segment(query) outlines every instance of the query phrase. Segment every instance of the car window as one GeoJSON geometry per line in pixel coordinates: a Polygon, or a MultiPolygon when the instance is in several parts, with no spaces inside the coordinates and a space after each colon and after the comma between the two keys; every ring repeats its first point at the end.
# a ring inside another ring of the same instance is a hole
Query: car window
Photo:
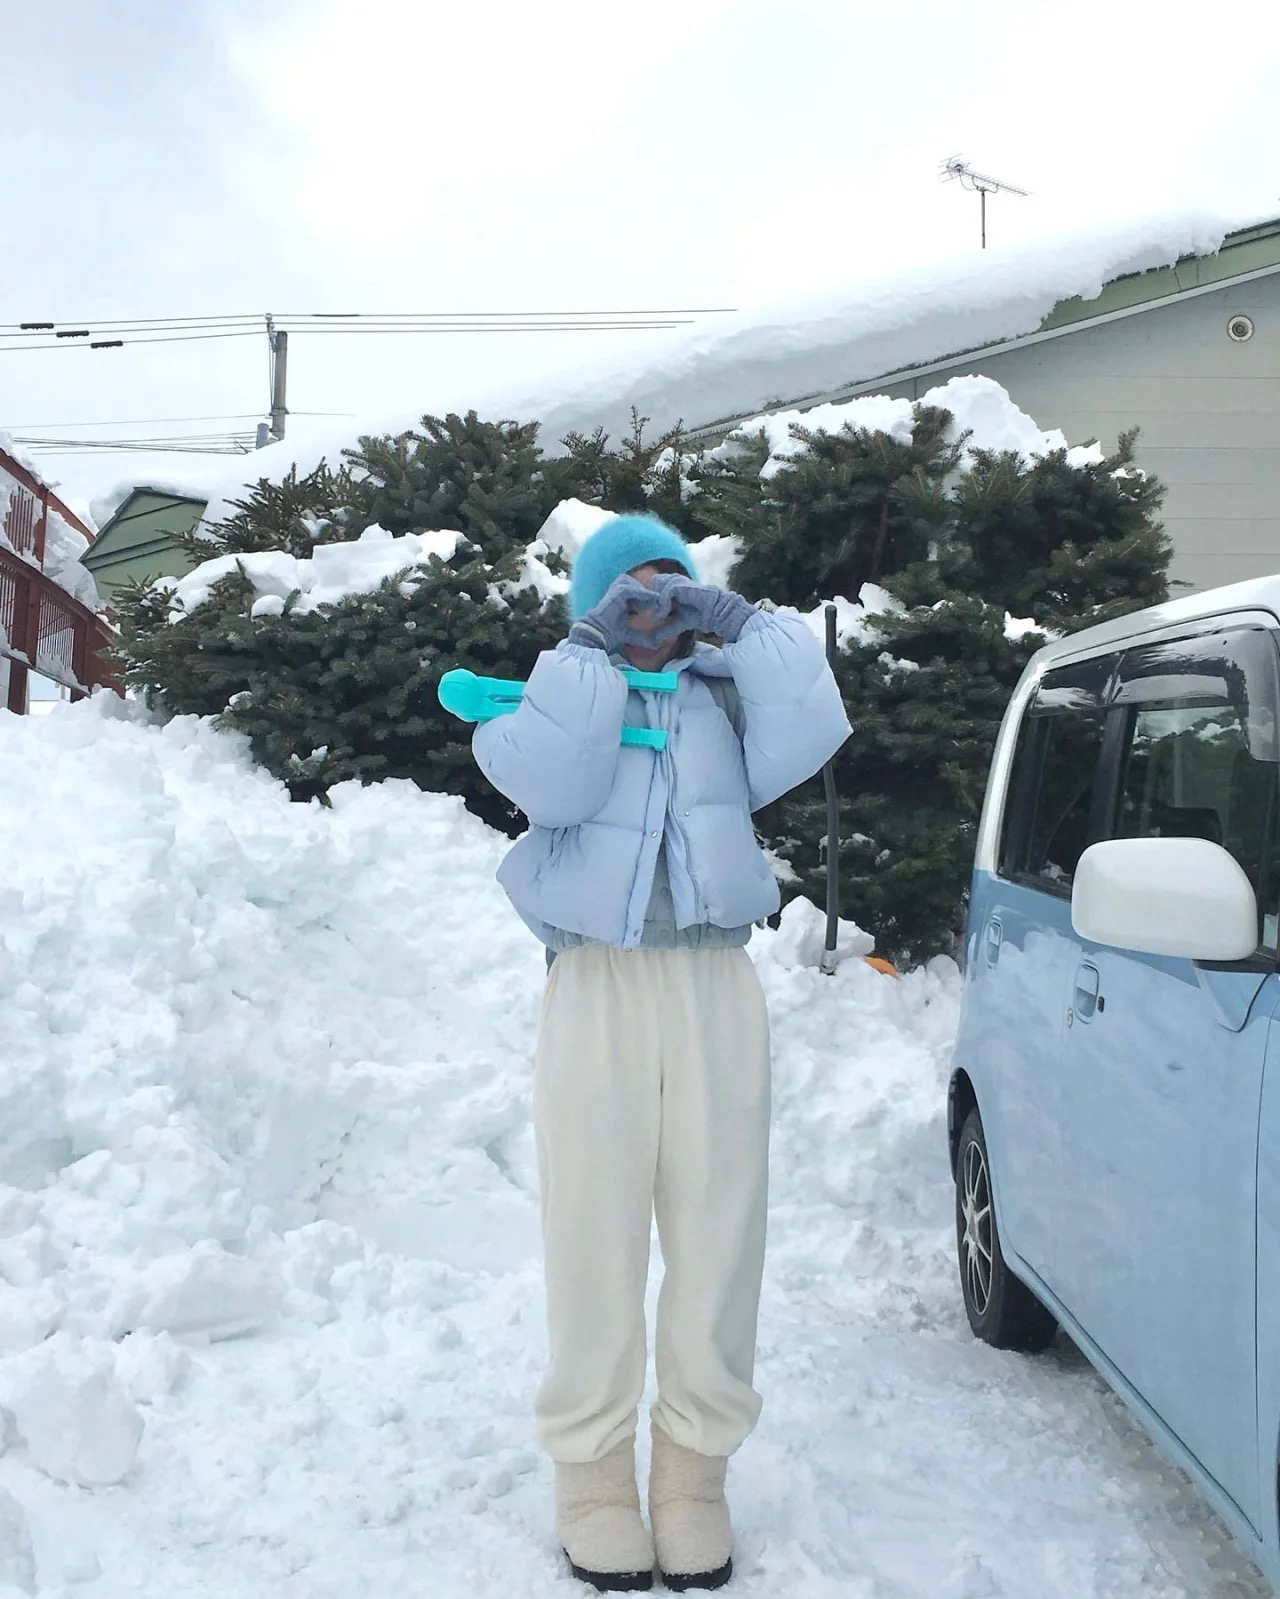
{"type": "Polygon", "coordinates": [[[1245,870],[1259,899],[1259,941],[1262,948],[1273,951],[1277,945],[1276,880],[1273,857],[1279,767],[1275,758],[1275,655],[1270,639],[1259,633],[1141,650],[1126,664],[1118,697],[1126,727],[1113,832],[1118,837],[1197,837],[1224,846],[1245,870]]]}
{"type": "Polygon", "coordinates": [[[1100,689],[1105,683],[1106,663],[1089,663],[1086,668],[1074,667],[1045,675],[1023,721],[1015,753],[1000,855],[1002,873],[1056,894],[1068,895],[1079,859],[1092,838],[1095,784],[1101,758],[1104,729],[1100,689]]]}

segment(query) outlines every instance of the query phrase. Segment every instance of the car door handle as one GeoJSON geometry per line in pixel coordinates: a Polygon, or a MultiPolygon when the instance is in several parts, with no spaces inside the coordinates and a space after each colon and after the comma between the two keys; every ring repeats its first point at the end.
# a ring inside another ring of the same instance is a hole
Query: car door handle
{"type": "Polygon", "coordinates": [[[1075,1018],[1082,1022],[1090,1022],[1094,1015],[1104,1009],[1104,1002],[1099,995],[1100,975],[1098,969],[1090,963],[1084,963],[1078,969],[1075,982],[1074,1009],[1075,1018]]]}
{"type": "Polygon", "coordinates": [[[998,918],[992,918],[988,924],[986,934],[986,958],[988,966],[994,966],[998,961],[1002,945],[1002,924],[998,918]]]}

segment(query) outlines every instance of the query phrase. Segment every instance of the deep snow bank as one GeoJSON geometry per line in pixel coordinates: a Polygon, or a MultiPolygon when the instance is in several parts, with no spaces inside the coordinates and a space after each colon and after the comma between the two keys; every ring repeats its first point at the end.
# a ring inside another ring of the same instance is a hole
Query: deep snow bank
{"type": "MultiPolygon", "coordinates": [[[[124,1481],[145,1496],[156,1467],[147,1421],[192,1380],[193,1366],[228,1339],[295,1337],[344,1318],[355,1336],[386,1351],[402,1319],[410,1349],[457,1344],[445,1308],[475,1294],[458,1273],[510,1274],[539,1346],[528,1070],[543,958],[492,882],[504,845],[454,801],[399,783],[334,790],[332,809],[299,806],[252,765],[241,742],[190,718],[153,726],[141,711],[105,696],[43,719],[0,718],[0,838],[11,844],[0,868],[0,1435],[13,1461],[56,1482],[98,1489],[124,1481]]],[[[849,1142],[893,1100],[907,1137],[937,1128],[939,1058],[953,1017],[953,980],[945,974],[894,986],[852,958],[828,981],[810,967],[818,945],[800,908],[782,934],[762,936],[757,950],[791,1065],[779,1075],[778,1196],[783,1207],[822,1195],[850,1204],[874,1180],[875,1162],[849,1142]],[[925,993],[940,1001],[924,1043],[903,1044],[925,993]],[[877,1108],[839,1109],[859,1084],[877,1108]],[[832,1039],[858,1037],[853,1070],[832,1039]]],[[[846,949],[866,947],[851,927],[846,949]]]]}
{"type": "MultiPolygon", "coordinates": [[[[190,720],[154,728],[105,698],[33,720],[0,714],[0,1594],[59,1599],[345,1599],[419,1593],[438,1599],[570,1599],[550,1520],[550,1471],[535,1449],[530,1404],[544,1356],[529,1064],[543,974],[541,953],[507,909],[491,875],[505,845],[449,801],[399,784],[335,790],[333,810],[292,805],[233,740],[190,720]]],[[[970,1340],[955,1285],[941,1104],[959,985],[946,963],[894,983],[857,959],[866,941],[846,926],[836,975],[816,972],[815,914],[801,909],[753,945],[775,1028],[775,1104],[769,1256],[761,1321],[762,1427],[732,1466],[741,1598],[1129,1599],[1261,1595],[1242,1558],[1178,1477],[1152,1468],[1149,1448],[1067,1351],[1032,1364],[970,1340]]]]}

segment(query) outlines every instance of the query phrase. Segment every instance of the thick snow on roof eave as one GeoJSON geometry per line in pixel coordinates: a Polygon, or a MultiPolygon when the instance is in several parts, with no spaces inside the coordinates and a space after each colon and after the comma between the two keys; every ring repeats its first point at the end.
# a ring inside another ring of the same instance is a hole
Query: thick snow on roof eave
{"type": "Polygon", "coordinates": [[[1261,216],[1197,212],[1153,217],[996,251],[975,250],[904,273],[870,278],[840,291],[703,324],[661,360],[634,372],[617,371],[566,396],[547,392],[533,397],[523,413],[542,417],[544,439],[559,438],[585,416],[614,433],[628,424],[632,405],[659,429],[680,420],[690,428],[778,408],[904,368],[971,352],[987,344],[1032,333],[1055,306],[1068,298],[1094,299],[1115,278],[1171,264],[1183,256],[1216,254],[1228,232],[1264,220],[1261,216]]]}
{"type": "Polygon", "coordinates": [[[1186,211],[1069,233],[1017,247],[968,251],[903,272],[868,276],[836,291],[706,320],[696,326],[639,338],[608,358],[485,390],[442,392],[427,386],[415,411],[319,425],[291,421],[289,439],[243,457],[174,467],[167,461],[139,468],[139,474],[93,504],[100,525],[138,483],[208,499],[206,522],[221,520],[249,482],[281,479],[295,462],[304,473],[326,458],[334,466],[359,436],[402,432],[417,425],[422,414],[475,409],[485,418],[539,419],[543,448],[553,453],[567,433],[602,427],[615,438],[629,429],[632,407],[650,419],[649,436],[680,421],[691,428],[769,410],[915,364],[922,364],[1034,331],[1055,304],[1070,297],[1095,298],[1113,278],[1216,252],[1229,232],[1266,219],[1262,212],[1232,214],[1186,211]]]}

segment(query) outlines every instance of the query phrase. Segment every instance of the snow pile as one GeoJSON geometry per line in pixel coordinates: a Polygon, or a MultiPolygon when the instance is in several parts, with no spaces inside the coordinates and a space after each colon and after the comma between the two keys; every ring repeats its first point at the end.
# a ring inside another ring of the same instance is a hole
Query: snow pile
{"type": "MultiPolygon", "coordinates": [[[[540,546],[546,546],[560,554],[571,566],[583,544],[608,521],[618,514],[573,498],[560,502],[538,533],[538,543],[531,547],[536,552],[540,546]]],[[[691,546],[695,566],[702,581],[728,587],[730,575],[739,557],[739,541],[731,536],[710,535],[691,546]]],[[[567,585],[554,592],[564,592],[567,585]]]]}
{"type": "Polygon", "coordinates": [[[12,435],[4,430],[0,430],[0,450],[8,455],[33,476],[40,477],[40,471],[32,456],[18,444],[12,435]]]}
{"type": "Polygon", "coordinates": [[[614,520],[618,513],[571,498],[560,502],[539,531],[538,539],[550,549],[559,554],[571,565],[582,547],[590,537],[609,521],[614,520]]]}
{"type": "MultiPolygon", "coordinates": [[[[101,610],[101,601],[93,576],[81,561],[91,542],[65,518],[53,503],[47,513],[43,570],[57,584],[90,609],[101,610]]],[[[5,532],[10,503],[20,486],[0,465],[0,547],[14,549],[5,532]]],[[[0,432],[0,449],[33,475],[40,476],[30,458],[16,446],[10,436],[0,432]]],[[[33,558],[25,551],[21,552],[27,560],[33,558]]]]}
{"type": "Polygon", "coordinates": [[[505,600],[530,587],[535,589],[544,603],[568,595],[570,581],[567,575],[552,570],[546,558],[554,553],[553,548],[544,538],[540,537],[528,544],[522,555],[520,570],[516,579],[491,586],[490,595],[505,600]]]}
{"type": "MultiPolygon", "coordinates": [[[[388,578],[405,574],[404,588],[413,582],[412,569],[434,559],[450,561],[463,537],[453,530],[395,535],[374,524],[354,540],[317,545],[311,558],[297,558],[281,550],[219,556],[202,563],[183,577],[157,578],[154,586],[169,595],[168,621],[176,624],[208,601],[218,581],[241,571],[253,585],[252,617],[281,616],[288,607],[292,614],[309,614],[359,594],[374,592],[388,578]]],[[[616,513],[572,499],[561,502],[523,553],[518,578],[491,586],[490,595],[501,600],[532,586],[545,602],[568,595],[569,577],[550,568],[548,557],[557,553],[570,563],[585,540],[616,513]]],[[[725,586],[738,556],[738,540],[716,535],[703,540],[694,547],[695,563],[703,580],[725,586]]]]}
{"type": "MultiPolygon", "coordinates": [[[[827,929],[825,913],[808,900],[796,899],[786,905],[770,945],[771,958],[784,969],[821,968],[825,955],[827,929]]],[[[837,934],[833,965],[838,966],[850,959],[872,954],[875,940],[852,921],[840,919],[837,924],[837,934]]]]}
{"type": "Polygon", "coordinates": [[[838,648],[878,643],[880,634],[872,619],[878,616],[902,614],[906,609],[889,591],[874,583],[863,583],[859,600],[855,602],[843,596],[835,596],[805,614],[805,620],[817,638],[826,644],[826,614],[828,605],[835,605],[838,648]]]}
{"type": "Polygon", "coordinates": [[[81,562],[91,542],[51,506],[47,519],[44,570],[61,587],[90,609],[101,610],[102,602],[93,575],[81,562]]]}
{"type": "MultiPolygon", "coordinates": [[[[1069,446],[1061,430],[1043,430],[1015,404],[1001,384],[978,374],[956,377],[926,392],[919,402],[872,395],[816,406],[806,411],[794,409],[763,414],[738,424],[721,445],[708,452],[710,459],[730,459],[746,441],[763,433],[771,451],[759,474],[765,480],[790,467],[806,448],[791,435],[792,427],[837,434],[844,429],[884,433],[899,443],[910,444],[914,431],[915,404],[945,409],[953,415],[951,435],[956,440],[967,434],[959,470],[968,470],[974,450],[1017,454],[1025,463],[1069,446]]],[[[1092,444],[1068,450],[1069,463],[1079,466],[1104,458],[1100,446],[1092,444]]]]}
{"type": "MultiPolygon", "coordinates": [[[[536,1451],[530,1405],[545,1355],[529,1076],[544,960],[492,881],[505,845],[450,800],[400,783],[334,789],[332,809],[297,804],[251,763],[242,740],[186,718],[161,728],[107,695],[40,719],[0,717],[0,837],[23,841],[0,864],[0,1593],[89,1599],[426,1593],[449,1599],[514,1592],[536,1599],[569,1594],[550,1517],[551,1470],[536,1451]]],[[[961,986],[950,962],[893,981],[858,960],[866,937],[845,923],[837,973],[820,974],[819,913],[800,905],[751,947],[770,1002],[776,1052],[770,1251],[761,1323],[762,1426],[732,1468],[742,1599],[892,1592],[1078,1599],[1083,1568],[1095,1598],[1262,1591],[1184,1482],[1148,1465],[1149,1449],[1068,1351],[1037,1365],[972,1343],[955,1285],[943,1099],[961,986]]]]}
{"type": "Polygon", "coordinates": [[[280,615],[293,597],[292,611],[305,615],[359,594],[373,592],[385,581],[435,559],[447,561],[453,557],[461,535],[450,531],[411,533],[396,537],[376,524],[366,528],[357,540],[317,545],[311,558],[297,558],[282,550],[223,556],[202,563],[181,578],[160,578],[155,585],[170,593],[169,621],[177,622],[208,601],[217,582],[239,571],[249,578],[257,595],[251,607],[253,616],[280,615]]]}

